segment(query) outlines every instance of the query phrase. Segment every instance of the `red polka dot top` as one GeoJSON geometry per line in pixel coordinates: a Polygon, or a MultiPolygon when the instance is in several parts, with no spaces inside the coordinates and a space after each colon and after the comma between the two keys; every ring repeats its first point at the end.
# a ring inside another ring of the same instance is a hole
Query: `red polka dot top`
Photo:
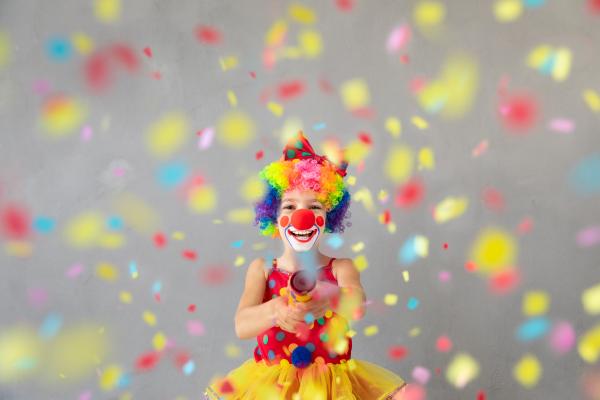
{"type": "MultiPolygon", "coordinates": [[[[297,347],[304,347],[301,352],[305,355],[310,354],[310,362],[339,363],[351,359],[352,339],[344,335],[347,345],[342,347],[342,351],[328,351],[336,349],[329,337],[331,333],[340,332],[340,323],[346,327],[341,331],[346,331],[349,327],[345,319],[339,316],[334,312],[328,311],[326,315],[311,322],[308,326],[308,330],[300,339],[293,333],[284,330],[277,326],[273,326],[257,336],[257,345],[254,351],[255,362],[265,361],[267,365],[275,365],[286,359],[291,364],[293,364],[292,355],[297,347]],[[335,317],[335,331],[330,325],[335,317]],[[306,352],[306,348],[310,353],[306,352]]],[[[277,267],[277,259],[273,258],[272,266],[267,279],[267,283],[263,299],[263,303],[277,296],[287,295],[287,286],[291,273],[277,267]]],[[[332,263],[335,258],[331,258],[327,265],[318,269],[316,278],[321,281],[327,280],[337,285],[337,281],[332,272],[332,263]]],[[[341,340],[335,340],[339,344],[341,340]]]]}

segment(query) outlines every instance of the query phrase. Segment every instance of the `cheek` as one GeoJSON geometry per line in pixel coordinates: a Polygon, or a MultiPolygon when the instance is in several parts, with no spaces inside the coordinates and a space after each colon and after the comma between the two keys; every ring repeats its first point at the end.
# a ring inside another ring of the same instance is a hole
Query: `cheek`
{"type": "Polygon", "coordinates": [[[280,219],[279,223],[281,227],[287,227],[290,221],[288,216],[282,216],[280,219]]]}
{"type": "Polygon", "coordinates": [[[319,216],[316,218],[316,222],[318,226],[322,228],[324,225],[325,224],[324,219],[322,216],[319,216]]]}

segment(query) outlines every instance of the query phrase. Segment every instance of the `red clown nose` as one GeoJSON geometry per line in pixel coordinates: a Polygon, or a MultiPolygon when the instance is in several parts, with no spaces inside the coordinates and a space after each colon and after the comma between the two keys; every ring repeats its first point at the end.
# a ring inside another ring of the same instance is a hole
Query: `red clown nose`
{"type": "Polygon", "coordinates": [[[305,230],[311,228],[315,223],[315,217],[314,213],[310,210],[306,209],[298,209],[293,213],[291,218],[291,222],[294,228],[298,230],[305,230]]]}

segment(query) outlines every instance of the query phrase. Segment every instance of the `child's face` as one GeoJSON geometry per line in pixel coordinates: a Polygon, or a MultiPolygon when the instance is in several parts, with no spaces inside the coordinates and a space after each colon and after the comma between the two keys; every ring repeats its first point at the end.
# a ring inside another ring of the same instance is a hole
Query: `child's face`
{"type": "Polygon", "coordinates": [[[278,221],[278,229],[285,246],[289,247],[298,252],[310,250],[313,246],[317,245],[324,231],[326,219],[326,210],[323,204],[318,201],[314,191],[306,191],[295,190],[286,192],[283,196],[279,210],[278,221]]]}

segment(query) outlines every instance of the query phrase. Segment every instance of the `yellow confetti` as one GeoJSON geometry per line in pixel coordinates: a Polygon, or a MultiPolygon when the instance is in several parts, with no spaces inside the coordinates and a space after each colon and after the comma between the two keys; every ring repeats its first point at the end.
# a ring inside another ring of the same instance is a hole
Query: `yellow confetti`
{"type": "Polygon", "coordinates": [[[9,240],[4,243],[6,255],[7,254],[11,256],[25,258],[31,256],[33,252],[33,248],[31,243],[26,241],[20,240],[9,240]]]}
{"type": "Polygon", "coordinates": [[[384,203],[388,200],[389,196],[388,192],[385,190],[381,189],[379,192],[377,197],[380,202],[384,203]]]}
{"type": "Polygon", "coordinates": [[[96,16],[98,20],[102,22],[109,23],[117,21],[120,17],[121,9],[121,4],[120,0],[94,0],[94,11],[96,16]]]}
{"type": "Polygon", "coordinates": [[[354,263],[359,272],[361,272],[368,268],[368,262],[365,256],[363,255],[358,255],[358,256],[354,258],[354,263]]]}
{"type": "Polygon", "coordinates": [[[240,194],[243,199],[248,202],[253,203],[263,198],[266,192],[266,186],[263,180],[261,180],[258,176],[252,175],[246,179],[240,188],[240,194]]]}
{"type": "Polygon", "coordinates": [[[351,250],[356,253],[362,251],[365,247],[365,246],[364,242],[360,241],[352,245],[351,250]]]}
{"type": "Polygon", "coordinates": [[[581,299],[583,307],[586,312],[591,315],[595,315],[600,314],[600,283],[594,286],[587,289],[582,292],[581,299]]]}
{"type": "Polygon", "coordinates": [[[469,202],[467,197],[461,196],[448,196],[435,206],[433,217],[436,222],[441,224],[457,218],[464,214],[468,206],[469,202]]]}
{"type": "Polygon", "coordinates": [[[3,324],[3,329],[0,333],[0,383],[17,383],[39,371],[40,365],[36,360],[40,360],[43,357],[45,348],[41,339],[33,328],[27,325],[18,325],[10,327],[6,324],[3,324]]]}
{"type": "Polygon", "coordinates": [[[494,4],[494,14],[498,22],[511,22],[517,19],[521,16],[523,7],[521,0],[497,0],[494,4]]]}
{"type": "Polygon", "coordinates": [[[131,292],[125,291],[121,291],[119,294],[119,298],[121,302],[127,304],[131,304],[132,300],[132,296],[131,292]]]}
{"type": "Polygon", "coordinates": [[[596,326],[584,333],[579,337],[578,348],[578,352],[581,358],[585,361],[590,364],[594,364],[598,361],[600,354],[600,324],[597,324],[596,326]]]}
{"type": "Polygon", "coordinates": [[[549,297],[547,293],[543,291],[530,291],[525,294],[523,301],[522,308],[523,315],[531,317],[545,314],[548,310],[549,304],[549,297]]]}
{"type": "Polygon", "coordinates": [[[468,259],[473,262],[478,266],[477,270],[485,274],[492,274],[512,268],[514,268],[517,255],[517,245],[516,241],[511,234],[500,228],[494,227],[485,227],[479,234],[471,246],[468,259]]]}
{"type": "Polygon", "coordinates": [[[421,333],[421,329],[418,327],[414,327],[409,330],[409,333],[410,337],[418,337],[421,333]]]}
{"type": "Polygon", "coordinates": [[[94,45],[92,40],[88,35],[79,32],[72,35],[71,40],[75,49],[82,55],[89,55],[94,49],[94,45]]]}
{"type": "Polygon", "coordinates": [[[395,117],[388,117],[385,122],[385,128],[392,136],[396,138],[400,137],[402,129],[401,122],[400,120],[395,117]]]}
{"type": "Polygon", "coordinates": [[[402,145],[394,144],[389,150],[384,165],[384,170],[387,176],[393,183],[397,184],[406,182],[412,174],[413,168],[413,152],[409,147],[402,145]]]}
{"type": "Polygon", "coordinates": [[[376,335],[378,332],[378,326],[376,325],[372,325],[365,327],[363,331],[364,335],[367,336],[367,337],[376,335]]]}
{"type": "Polygon", "coordinates": [[[370,103],[370,96],[368,86],[365,80],[358,78],[343,82],[340,89],[342,100],[347,109],[352,110],[364,107],[370,103]]]}
{"type": "Polygon", "coordinates": [[[106,391],[110,391],[116,388],[121,378],[123,372],[121,367],[113,364],[107,367],[102,373],[99,378],[99,385],[102,390],[106,391]]]}
{"type": "Polygon", "coordinates": [[[217,137],[220,142],[229,147],[235,149],[241,149],[247,146],[255,137],[255,125],[252,119],[244,112],[237,110],[232,110],[223,115],[218,122],[217,127],[217,137]]]}
{"type": "Polygon", "coordinates": [[[541,376],[542,372],[542,366],[538,359],[534,355],[530,354],[526,354],[520,359],[514,367],[512,372],[515,379],[518,382],[524,387],[529,388],[536,386],[541,376]]]}
{"type": "Polygon", "coordinates": [[[239,62],[238,58],[237,57],[232,55],[233,56],[228,56],[219,58],[219,62],[222,70],[224,71],[228,71],[229,70],[234,69],[238,66],[239,62]]]}
{"type": "Polygon", "coordinates": [[[429,170],[433,170],[435,167],[435,159],[433,150],[429,147],[424,147],[419,150],[418,157],[418,165],[417,169],[420,170],[426,169],[429,170]]]}
{"type": "Polygon", "coordinates": [[[207,213],[213,210],[217,203],[217,193],[215,189],[210,185],[205,184],[205,185],[195,187],[190,190],[188,196],[188,205],[191,210],[195,212],[200,214],[207,213]]]}
{"type": "Polygon", "coordinates": [[[359,140],[353,140],[346,146],[345,153],[346,160],[349,165],[355,165],[359,163],[365,159],[370,152],[371,146],[369,146],[363,142],[359,140]]]}
{"type": "Polygon", "coordinates": [[[125,243],[125,237],[123,234],[114,232],[104,232],[98,239],[98,246],[103,248],[110,249],[114,249],[122,247],[125,243]]]}
{"type": "Polygon", "coordinates": [[[119,273],[117,268],[113,265],[109,263],[105,262],[101,262],[97,264],[95,271],[96,275],[103,280],[110,281],[114,281],[118,279],[119,273]]]}
{"type": "Polygon", "coordinates": [[[245,264],[245,257],[241,256],[237,256],[234,262],[234,266],[239,267],[245,264]]]}
{"type": "Polygon", "coordinates": [[[232,107],[236,107],[238,103],[236,94],[232,90],[228,90],[227,93],[228,100],[230,104],[232,107]]]}
{"type": "Polygon", "coordinates": [[[240,224],[247,224],[251,223],[254,219],[255,214],[253,209],[249,208],[239,208],[231,210],[227,213],[227,220],[230,222],[240,224]]]}
{"type": "Polygon", "coordinates": [[[356,183],[356,177],[353,175],[347,175],[346,178],[347,184],[350,186],[354,186],[356,183]]]}
{"type": "Polygon", "coordinates": [[[398,298],[399,297],[395,294],[389,294],[389,293],[384,296],[384,303],[389,306],[393,306],[393,305],[397,304],[398,298]]]}
{"type": "Polygon", "coordinates": [[[405,282],[409,282],[410,278],[410,276],[409,271],[405,270],[403,270],[402,273],[403,279],[405,282]]]}
{"type": "Polygon", "coordinates": [[[73,133],[79,128],[87,116],[88,112],[86,107],[76,100],[63,95],[55,95],[44,101],[40,122],[41,128],[45,130],[52,138],[60,138],[73,133]]]}
{"type": "Polygon", "coordinates": [[[570,70],[572,55],[571,51],[567,48],[563,47],[554,48],[548,45],[540,45],[533,49],[528,55],[526,62],[527,65],[532,68],[538,70],[544,74],[551,74],[556,81],[563,81],[568,77],[570,70]],[[551,71],[547,69],[551,67],[551,71]]]}
{"type": "Polygon", "coordinates": [[[11,50],[9,36],[4,32],[0,31],[0,68],[1,68],[8,64],[10,60],[11,53],[10,50],[11,50]]]}
{"type": "Polygon", "coordinates": [[[439,29],[444,21],[446,12],[444,4],[438,1],[422,0],[415,5],[413,12],[413,19],[416,25],[420,30],[423,33],[427,35],[431,35],[439,33],[439,29]]]}
{"type": "Polygon", "coordinates": [[[375,211],[374,203],[372,197],[371,193],[368,188],[361,188],[354,193],[352,197],[355,202],[362,203],[366,210],[372,213],[375,211]]]}
{"type": "Polygon", "coordinates": [[[167,339],[165,335],[161,332],[157,332],[153,337],[152,341],[154,349],[158,351],[159,351],[163,350],[167,342],[167,339]]]}
{"type": "Polygon", "coordinates": [[[236,345],[231,343],[226,345],[225,349],[225,353],[228,358],[235,358],[239,357],[241,353],[241,349],[236,345]]]}
{"type": "Polygon", "coordinates": [[[281,45],[285,39],[286,34],[288,29],[287,24],[284,20],[276,20],[266,34],[265,43],[268,47],[271,47],[281,45]]]}
{"type": "Polygon", "coordinates": [[[148,130],[146,136],[146,145],[151,154],[161,159],[165,159],[171,156],[183,146],[189,134],[188,124],[184,115],[177,112],[170,112],[157,121],[152,124],[148,130]]]}
{"type": "Polygon", "coordinates": [[[161,222],[157,212],[142,198],[129,192],[124,192],[111,199],[112,206],[119,214],[127,226],[131,228],[141,235],[153,233],[159,228],[161,222]]]}
{"type": "Polygon", "coordinates": [[[589,108],[594,112],[600,112],[600,95],[595,91],[591,89],[588,89],[584,90],[583,95],[584,100],[589,108]]]}
{"type": "Polygon", "coordinates": [[[421,117],[419,116],[413,116],[411,119],[411,121],[418,129],[423,130],[427,129],[428,127],[428,122],[421,117]]]}
{"type": "Polygon", "coordinates": [[[321,35],[316,31],[310,30],[305,29],[298,33],[298,43],[302,53],[308,58],[315,58],[321,54],[323,50],[323,47],[321,35]]]}
{"type": "Polygon", "coordinates": [[[279,117],[283,114],[284,108],[281,104],[273,102],[268,102],[267,107],[273,114],[279,117]]]}
{"type": "Polygon", "coordinates": [[[176,231],[172,233],[172,238],[176,240],[184,240],[185,238],[185,233],[180,231],[176,231]]]}
{"type": "Polygon", "coordinates": [[[395,222],[392,221],[387,224],[387,228],[389,233],[392,234],[396,232],[396,227],[397,229],[395,222]]]}
{"type": "Polygon", "coordinates": [[[479,363],[472,357],[468,354],[463,352],[458,352],[454,357],[449,364],[446,371],[446,380],[452,385],[457,388],[463,388],[470,382],[479,376],[479,363]]]}
{"type": "Polygon", "coordinates": [[[142,315],[143,320],[149,325],[151,326],[155,326],[156,324],[156,317],[152,312],[148,311],[144,311],[142,315]]]}
{"type": "Polygon", "coordinates": [[[97,212],[90,211],[79,214],[68,222],[64,231],[65,238],[69,244],[75,247],[86,248],[96,245],[99,238],[103,234],[104,221],[103,217],[97,212]]]}
{"type": "Polygon", "coordinates": [[[288,8],[288,13],[291,19],[299,23],[306,24],[314,24],[316,21],[316,15],[312,9],[302,4],[298,3],[292,3],[288,8]]]}

